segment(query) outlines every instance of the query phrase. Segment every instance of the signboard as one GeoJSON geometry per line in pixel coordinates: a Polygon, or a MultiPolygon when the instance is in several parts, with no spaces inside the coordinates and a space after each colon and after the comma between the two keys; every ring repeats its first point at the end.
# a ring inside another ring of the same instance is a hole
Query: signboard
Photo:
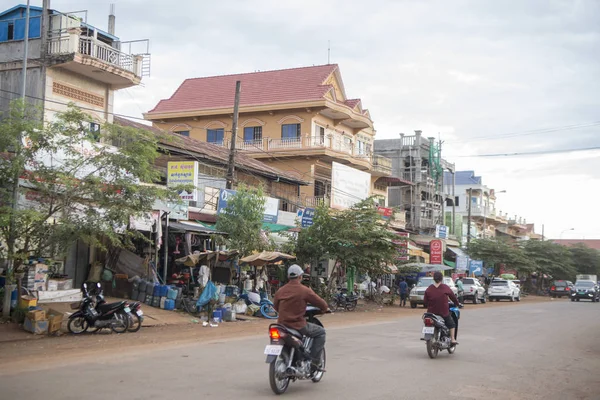
{"type": "Polygon", "coordinates": [[[299,218],[301,223],[301,227],[305,227],[312,226],[313,224],[313,220],[315,213],[315,209],[313,208],[307,208],[305,209],[298,209],[297,217],[299,218]]]}
{"type": "Polygon", "coordinates": [[[468,257],[462,256],[457,256],[456,261],[456,270],[459,271],[465,271],[468,269],[469,263],[468,257]]]}
{"type": "MultiPolygon", "coordinates": [[[[272,223],[277,223],[278,218],[279,204],[279,199],[272,198],[270,197],[266,197],[263,219],[263,222],[272,223]]],[[[221,189],[220,192],[219,199],[217,207],[217,214],[221,214],[225,212],[228,204],[228,199],[235,195],[237,193],[235,190],[225,189],[221,189]]]]}
{"type": "Polygon", "coordinates": [[[399,232],[395,234],[403,240],[396,240],[392,242],[397,246],[398,252],[398,256],[396,259],[399,261],[409,261],[409,250],[408,246],[409,238],[409,233],[399,232]]]}
{"type": "Polygon", "coordinates": [[[346,209],[351,207],[358,202],[369,197],[371,182],[371,175],[368,173],[339,163],[333,162],[332,167],[331,208],[338,209],[346,209]]]}
{"type": "Polygon", "coordinates": [[[470,260],[469,271],[469,275],[481,276],[483,273],[483,261],[479,260],[470,260]]]}
{"type": "Polygon", "coordinates": [[[447,239],[448,237],[448,226],[442,225],[436,225],[436,231],[435,236],[436,238],[447,239]]]}
{"type": "MultiPolygon", "coordinates": [[[[171,187],[176,186],[184,185],[196,187],[198,180],[198,161],[177,161],[175,162],[168,162],[167,171],[167,186],[171,187]]],[[[198,192],[196,188],[190,192],[184,190],[179,193],[182,200],[187,201],[198,201],[198,192]]]]}
{"type": "Polygon", "coordinates": [[[439,239],[435,239],[430,241],[430,263],[433,264],[443,264],[443,241],[439,239]]]}
{"type": "Polygon", "coordinates": [[[391,218],[394,213],[394,210],[391,208],[382,207],[378,207],[377,209],[378,213],[382,216],[383,219],[388,220],[391,218]]]}
{"type": "Polygon", "coordinates": [[[165,202],[158,199],[153,206],[153,210],[157,210],[169,212],[169,219],[180,220],[188,220],[189,215],[188,210],[188,204],[181,202],[175,203],[169,202],[165,202]]]}

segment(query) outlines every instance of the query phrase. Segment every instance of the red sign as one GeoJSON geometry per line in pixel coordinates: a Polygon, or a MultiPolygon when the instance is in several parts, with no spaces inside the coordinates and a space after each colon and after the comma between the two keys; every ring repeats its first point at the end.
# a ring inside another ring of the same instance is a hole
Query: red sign
{"type": "Polygon", "coordinates": [[[438,239],[434,240],[431,240],[430,245],[430,263],[433,264],[442,264],[443,262],[443,241],[438,239]]]}
{"type": "Polygon", "coordinates": [[[378,207],[377,210],[380,215],[385,219],[389,219],[393,214],[393,209],[391,208],[382,207],[378,207]]]}

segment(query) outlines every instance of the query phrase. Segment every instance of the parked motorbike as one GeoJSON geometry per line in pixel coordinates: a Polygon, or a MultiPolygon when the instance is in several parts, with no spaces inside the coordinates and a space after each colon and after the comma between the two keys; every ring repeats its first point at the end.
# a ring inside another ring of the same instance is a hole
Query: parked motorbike
{"type": "Polygon", "coordinates": [[[348,291],[344,288],[334,295],[329,302],[329,306],[332,311],[336,311],[340,308],[344,309],[348,311],[352,311],[356,308],[358,300],[358,296],[352,292],[352,293],[348,295],[348,291]]]}
{"type": "MultiPolygon", "coordinates": [[[[431,313],[426,312],[422,318],[424,323],[421,340],[425,340],[428,356],[433,359],[436,358],[440,350],[446,350],[452,355],[455,351],[457,346],[451,344],[450,330],[446,325],[442,317],[431,313]]],[[[456,325],[455,332],[455,340],[457,339],[458,329],[458,324],[460,317],[460,309],[453,304],[450,305],[450,315],[453,319],[456,325]]]]}
{"type": "MultiPolygon", "coordinates": [[[[271,324],[269,327],[270,344],[266,346],[264,354],[267,355],[266,363],[270,364],[269,371],[269,378],[271,388],[275,394],[283,394],[287,389],[291,381],[302,380],[311,380],[316,383],[322,379],[326,362],[326,354],[324,348],[321,355],[321,369],[314,371],[311,367],[311,361],[310,350],[313,342],[312,338],[306,337],[296,330],[286,327],[280,324],[271,324]]],[[[305,317],[308,322],[323,326],[316,316],[323,313],[319,308],[308,306],[305,313],[305,317]]]]}
{"type": "MultiPolygon", "coordinates": [[[[135,332],[140,331],[143,320],[143,312],[141,309],[141,302],[134,302],[130,303],[126,302],[126,306],[131,310],[127,314],[129,321],[127,331],[131,332],[135,332]]],[[[101,284],[97,284],[96,291],[95,303],[95,307],[98,312],[102,312],[102,309],[105,309],[109,306],[116,305],[116,303],[107,304],[105,299],[103,295],[103,291],[100,285],[101,284]]]]}
{"type": "Polygon", "coordinates": [[[116,333],[122,333],[126,332],[129,326],[129,314],[131,310],[124,301],[114,303],[97,305],[88,290],[88,286],[85,282],[82,286],[83,297],[82,301],[71,305],[72,309],[79,309],[69,317],[67,327],[70,332],[74,334],[81,334],[85,332],[89,329],[93,331],[104,328],[110,328],[116,333]]]}

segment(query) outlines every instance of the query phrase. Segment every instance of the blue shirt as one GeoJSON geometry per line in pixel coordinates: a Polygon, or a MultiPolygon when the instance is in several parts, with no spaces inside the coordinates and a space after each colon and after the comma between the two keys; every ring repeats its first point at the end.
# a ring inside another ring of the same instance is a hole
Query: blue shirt
{"type": "Polygon", "coordinates": [[[408,289],[408,285],[405,281],[401,281],[399,284],[400,293],[403,294],[407,293],[408,289]]]}

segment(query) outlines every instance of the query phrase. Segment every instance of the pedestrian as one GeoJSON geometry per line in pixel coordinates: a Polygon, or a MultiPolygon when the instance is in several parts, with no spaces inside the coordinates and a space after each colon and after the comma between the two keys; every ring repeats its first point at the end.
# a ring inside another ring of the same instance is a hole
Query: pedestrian
{"type": "Polygon", "coordinates": [[[462,280],[461,276],[460,278],[459,276],[456,282],[458,298],[461,303],[464,301],[464,288],[462,280]]]}
{"type": "Polygon", "coordinates": [[[406,300],[408,292],[408,285],[405,281],[404,278],[400,278],[399,286],[400,298],[400,306],[403,307],[406,305],[406,300]]]}

